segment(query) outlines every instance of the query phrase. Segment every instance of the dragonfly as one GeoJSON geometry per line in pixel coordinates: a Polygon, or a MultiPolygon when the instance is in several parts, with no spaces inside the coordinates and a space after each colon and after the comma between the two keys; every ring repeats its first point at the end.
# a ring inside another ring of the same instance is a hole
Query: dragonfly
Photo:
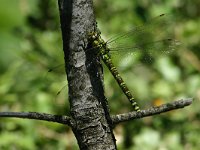
{"type": "Polygon", "coordinates": [[[159,53],[166,54],[173,52],[179,43],[178,41],[171,37],[172,30],[171,32],[169,28],[167,28],[169,23],[168,18],[166,14],[162,14],[154,18],[153,18],[142,25],[136,27],[125,33],[116,36],[112,38],[105,42],[101,37],[101,34],[99,30],[92,32],[88,34],[88,41],[92,48],[86,49],[85,52],[94,52],[95,49],[96,58],[100,58],[104,63],[107,67],[117,82],[122,91],[126,96],[129,101],[136,112],[141,111],[133,95],[130,91],[123,79],[119,73],[112,60],[112,53],[123,53],[121,52],[133,54],[140,53],[145,53],[151,56],[155,55],[159,53]],[[169,35],[170,37],[165,37],[169,35]]]}

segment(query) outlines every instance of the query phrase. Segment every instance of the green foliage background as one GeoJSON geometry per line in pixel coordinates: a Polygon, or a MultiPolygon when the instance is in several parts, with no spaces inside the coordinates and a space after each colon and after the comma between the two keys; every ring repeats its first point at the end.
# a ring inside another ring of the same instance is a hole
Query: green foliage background
{"type": "MultiPolygon", "coordinates": [[[[138,0],[133,1],[129,0],[96,0],[94,2],[97,21],[103,37],[108,38],[125,31],[136,25],[140,25],[149,19],[160,14],[165,13],[171,14],[172,18],[178,18],[175,23],[174,32],[176,37],[182,44],[176,51],[169,55],[159,57],[155,56],[153,62],[149,65],[144,64],[136,66],[137,62],[124,58],[116,57],[116,64],[121,70],[119,71],[136,97],[141,107],[145,108],[167,102],[182,98],[194,97],[195,100],[192,106],[181,110],[174,111],[158,116],[151,117],[133,121],[119,125],[115,129],[115,133],[119,149],[126,149],[135,150],[140,149],[157,150],[180,150],[184,149],[191,150],[197,150],[200,146],[199,138],[200,136],[199,108],[200,88],[200,34],[199,30],[200,22],[200,2],[197,0],[165,0],[167,1],[156,0],[152,1],[138,0]]],[[[48,69],[63,63],[63,57],[61,36],[57,1],[49,0],[14,0],[10,1],[0,0],[0,103],[0,111],[33,111],[58,114],[68,114],[69,110],[66,88],[58,95],[56,94],[63,86],[67,84],[64,69],[57,69],[52,72],[48,73],[48,69]]],[[[78,149],[75,139],[71,130],[67,127],[58,124],[32,120],[10,119],[0,118],[0,149],[5,150],[16,149],[21,150],[50,149],[78,149]]],[[[111,114],[126,112],[132,110],[128,102],[111,75],[105,67],[105,89],[111,109],[111,114]]]]}

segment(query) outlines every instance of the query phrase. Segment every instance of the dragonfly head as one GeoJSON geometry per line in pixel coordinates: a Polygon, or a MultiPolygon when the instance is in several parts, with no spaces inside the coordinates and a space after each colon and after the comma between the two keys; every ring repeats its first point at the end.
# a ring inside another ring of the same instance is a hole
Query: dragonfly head
{"type": "Polygon", "coordinates": [[[89,39],[88,37],[88,39],[91,44],[92,42],[92,46],[94,47],[98,47],[98,48],[102,47],[102,46],[105,42],[103,40],[100,35],[100,32],[92,32],[88,34],[89,39]]]}
{"type": "Polygon", "coordinates": [[[100,36],[101,35],[96,32],[92,32],[88,34],[88,40],[90,41],[94,41],[99,39],[100,36]]]}

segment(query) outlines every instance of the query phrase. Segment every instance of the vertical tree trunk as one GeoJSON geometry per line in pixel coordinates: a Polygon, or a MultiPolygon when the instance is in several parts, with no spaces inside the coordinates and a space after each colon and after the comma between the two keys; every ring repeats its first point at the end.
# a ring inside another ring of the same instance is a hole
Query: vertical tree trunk
{"type": "Polygon", "coordinates": [[[94,17],[92,0],[59,0],[59,5],[61,26],[62,32],[63,43],[63,47],[65,58],[65,63],[69,89],[70,112],[72,117],[76,123],[76,127],[72,128],[78,142],[80,149],[88,150],[92,150],[96,149],[101,150],[111,150],[116,149],[116,144],[111,125],[111,121],[105,97],[104,96],[104,90],[102,84],[102,78],[101,65],[94,62],[94,58],[90,56],[86,56],[84,49],[86,48],[88,43],[87,38],[88,33],[92,31],[96,28],[95,18],[94,17]]]}

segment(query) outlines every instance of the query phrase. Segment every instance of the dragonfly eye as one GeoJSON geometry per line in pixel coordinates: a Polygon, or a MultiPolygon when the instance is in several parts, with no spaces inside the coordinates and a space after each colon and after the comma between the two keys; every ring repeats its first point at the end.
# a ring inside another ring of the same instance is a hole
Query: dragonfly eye
{"type": "Polygon", "coordinates": [[[94,32],[88,34],[89,39],[95,41],[93,40],[97,39],[98,35],[94,32]]]}

